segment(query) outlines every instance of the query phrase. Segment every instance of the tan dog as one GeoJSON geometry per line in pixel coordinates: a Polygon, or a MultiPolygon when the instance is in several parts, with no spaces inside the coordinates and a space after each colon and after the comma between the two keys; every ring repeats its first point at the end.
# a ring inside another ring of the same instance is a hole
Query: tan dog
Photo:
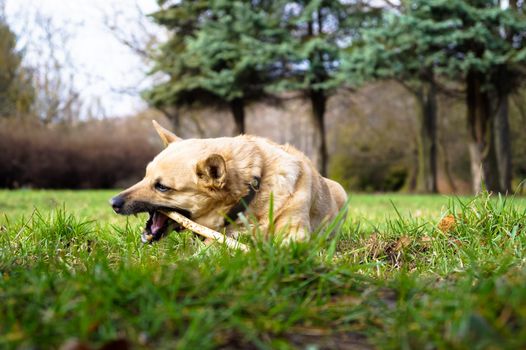
{"type": "Polygon", "coordinates": [[[147,166],[145,178],[109,201],[116,213],[126,215],[149,211],[150,217],[143,235],[158,240],[175,226],[171,220],[159,212],[159,210],[175,210],[200,224],[218,231],[225,229],[230,234],[233,221],[239,223],[239,215],[243,214],[247,217],[253,217],[257,220],[260,230],[266,234],[280,232],[285,235],[285,240],[301,240],[309,237],[310,233],[335,217],[346,201],[347,195],[341,185],[329,179],[323,178],[304,154],[289,145],[278,145],[264,138],[246,135],[209,139],[181,139],[154,121],[154,125],[166,148],[147,166]],[[269,205],[273,193],[273,224],[269,223],[269,205]]]}

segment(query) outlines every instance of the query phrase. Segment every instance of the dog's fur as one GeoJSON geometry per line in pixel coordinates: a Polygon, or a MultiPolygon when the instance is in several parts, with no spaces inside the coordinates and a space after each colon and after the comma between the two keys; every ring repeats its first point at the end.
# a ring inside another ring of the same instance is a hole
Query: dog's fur
{"type": "Polygon", "coordinates": [[[287,240],[301,240],[307,238],[311,232],[335,217],[346,201],[347,195],[341,185],[336,182],[321,176],[306,156],[290,145],[279,145],[261,137],[245,135],[208,139],[189,139],[183,140],[154,122],[157,131],[166,147],[147,167],[144,179],[118,195],[123,204],[121,209],[116,211],[121,214],[132,214],[157,208],[175,208],[189,212],[192,220],[200,224],[219,231],[225,227],[225,214],[243,198],[250,190],[250,184],[254,178],[260,179],[260,185],[253,200],[249,203],[247,216],[255,217],[262,232],[269,233],[269,228],[273,227],[276,232],[282,232],[287,240]],[[273,197],[274,219],[273,226],[269,221],[269,207],[271,192],[273,197]],[[155,187],[159,182],[170,189],[164,192],[155,187]]]}

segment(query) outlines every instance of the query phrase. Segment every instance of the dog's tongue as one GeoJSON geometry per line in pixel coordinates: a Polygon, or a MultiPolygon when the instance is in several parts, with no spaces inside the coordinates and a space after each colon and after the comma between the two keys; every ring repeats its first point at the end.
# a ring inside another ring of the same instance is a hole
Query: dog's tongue
{"type": "Polygon", "coordinates": [[[153,215],[151,229],[152,234],[156,234],[164,225],[167,219],[168,218],[164,215],[158,212],[155,212],[153,215]]]}

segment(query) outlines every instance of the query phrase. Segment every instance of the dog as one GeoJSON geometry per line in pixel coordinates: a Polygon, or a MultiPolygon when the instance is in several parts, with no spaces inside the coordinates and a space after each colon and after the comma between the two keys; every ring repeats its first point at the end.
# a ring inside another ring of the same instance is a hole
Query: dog
{"type": "Polygon", "coordinates": [[[246,218],[255,218],[258,229],[266,235],[280,233],[285,241],[308,239],[313,231],[321,228],[335,218],[346,202],[347,194],[339,183],[321,176],[307,157],[291,145],[279,145],[265,138],[247,135],[206,139],[182,139],[153,121],[154,126],[165,147],[147,166],[145,177],[139,182],[111,199],[110,204],[116,213],[126,215],[146,212],[150,214],[143,233],[143,241],[156,241],[174,229],[178,231],[180,227],[159,211],[175,211],[200,224],[217,231],[224,230],[227,235],[232,235],[236,227],[247,222],[246,218]],[[271,201],[273,209],[272,215],[269,215],[271,201]]]}

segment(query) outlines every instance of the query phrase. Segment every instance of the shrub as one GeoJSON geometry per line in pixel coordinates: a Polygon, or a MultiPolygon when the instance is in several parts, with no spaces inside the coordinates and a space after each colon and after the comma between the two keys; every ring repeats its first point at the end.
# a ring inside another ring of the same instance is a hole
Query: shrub
{"type": "Polygon", "coordinates": [[[0,187],[15,188],[23,187],[40,188],[70,188],[75,189],[98,188],[108,188],[127,185],[139,179],[144,173],[145,166],[159,150],[158,145],[152,142],[144,122],[130,118],[125,120],[121,119],[83,122],[75,125],[54,125],[50,127],[44,127],[34,123],[15,120],[3,120],[0,125],[0,187]]]}

